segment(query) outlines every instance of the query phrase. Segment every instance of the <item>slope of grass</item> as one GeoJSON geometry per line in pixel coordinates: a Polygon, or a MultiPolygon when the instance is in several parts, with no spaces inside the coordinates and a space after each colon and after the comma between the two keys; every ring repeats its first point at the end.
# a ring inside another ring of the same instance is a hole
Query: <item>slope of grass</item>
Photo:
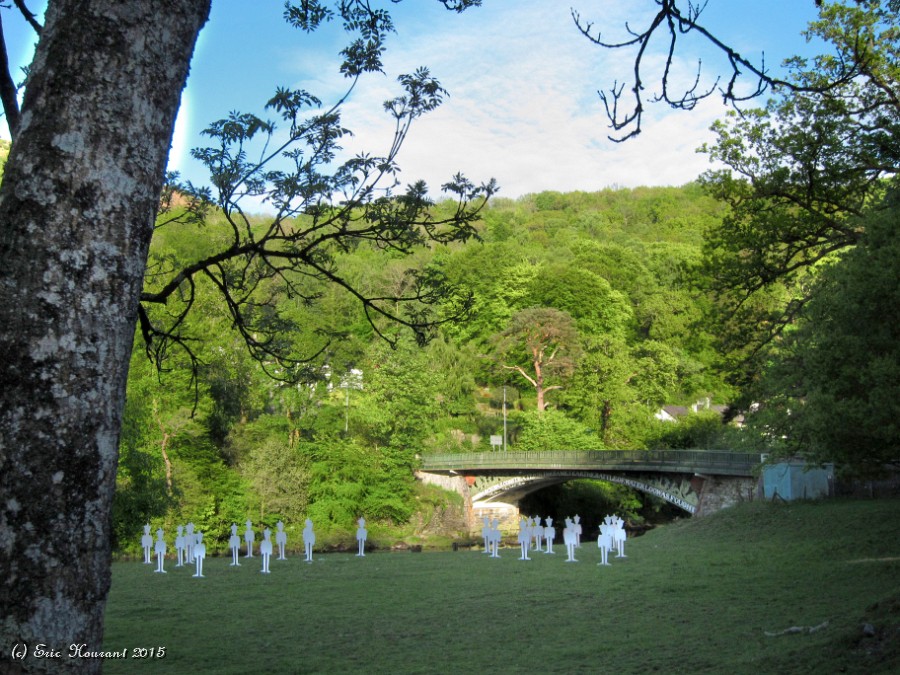
{"type": "Polygon", "coordinates": [[[438,673],[479,670],[501,673],[534,672],[886,673],[900,671],[900,500],[779,505],[751,503],[702,519],[679,521],[627,542],[627,558],[600,568],[597,546],[588,539],[578,553],[579,563],[566,563],[564,549],[558,545],[555,555],[532,553],[532,562],[518,561],[518,550],[504,549],[498,561],[478,552],[371,554],[362,559],[346,554],[320,555],[310,565],[297,558],[273,562],[271,575],[260,574],[260,559],[243,560],[240,568],[229,567],[230,558],[206,560],[204,580],[190,577],[194,570],[167,563],[168,575],[153,574],[154,565],[115,563],[104,650],[165,647],[165,658],[106,662],[105,672],[278,673],[304,672],[438,673]]]}

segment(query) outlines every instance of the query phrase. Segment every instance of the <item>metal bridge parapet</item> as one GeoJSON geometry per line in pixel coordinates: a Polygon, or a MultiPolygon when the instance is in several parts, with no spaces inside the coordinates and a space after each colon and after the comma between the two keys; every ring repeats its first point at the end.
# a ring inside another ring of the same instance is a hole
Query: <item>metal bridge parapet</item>
{"type": "Polygon", "coordinates": [[[485,452],[429,455],[422,457],[422,470],[435,473],[463,472],[558,470],[576,470],[580,469],[677,473],[696,473],[716,475],[751,476],[754,470],[761,462],[760,454],[701,450],[594,450],[588,451],[557,450],[534,452],[485,452]]]}

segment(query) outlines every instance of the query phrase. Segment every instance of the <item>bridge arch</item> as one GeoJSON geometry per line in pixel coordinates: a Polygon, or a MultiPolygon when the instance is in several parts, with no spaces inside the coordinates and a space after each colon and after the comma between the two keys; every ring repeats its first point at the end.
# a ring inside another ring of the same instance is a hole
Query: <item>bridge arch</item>
{"type": "Polygon", "coordinates": [[[698,481],[695,477],[686,475],[630,474],[601,471],[573,470],[550,470],[535,474],[529,474],[510,476],[489,476],[477,477],[470,489],[473,506],[490,504],[495,501],[506,502],[517,502],[523,497],[540,489],[572,480],[586,479],[603,481],[621,484],[662,499],[692,515],[696,513],[699,505],[700,497],[698,481]]]}
{"type": "Polygon", "coordinates": [[[461,492],[473,509],[491,509],[491,505],[502,506],[501,498],[516,503],[524,496],[543,487],[575,479],[590,479],[622,484],[663,499],[690,514],[697,515],[712,512],[740,501],[752,500],[758,488],[756,474],[762,458],[759,454],[701,450],[623,451],[614,450],[576,451],[560,450],[539,452],[502,452],[432,455],[421,458],[421,475],[426,476],[464,479],[461,492]]]}

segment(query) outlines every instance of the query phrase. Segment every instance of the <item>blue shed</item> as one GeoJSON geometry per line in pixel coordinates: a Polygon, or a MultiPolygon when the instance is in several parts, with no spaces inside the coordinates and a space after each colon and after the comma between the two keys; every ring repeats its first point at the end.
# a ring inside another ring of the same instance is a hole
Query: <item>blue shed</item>
{"type": "Polygon", "coordinates": [[[804,462],[794,461],[763,466],[763,484],[764,498],[768,500],[776,496],[788,501],[799,499],[814,499],[833,495],[834,473],[834,464],[828,464],[821,466],[808,465],[804,462]]]}

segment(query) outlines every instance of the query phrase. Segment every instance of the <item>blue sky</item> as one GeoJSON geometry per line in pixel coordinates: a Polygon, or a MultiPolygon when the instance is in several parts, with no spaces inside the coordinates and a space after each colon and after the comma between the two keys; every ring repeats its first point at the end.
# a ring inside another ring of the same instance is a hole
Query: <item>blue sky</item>
{"type": "MultiPolygon", "coordinates": [[[[622,145],[608,141],[609,126],[596,92],[627,76],[631,57],[594,46],[576,31],[569,11],[572,6],[612,38],[623,35],[626,18],[635,26],[656,5],[650,0],[484,0],[484,6],[459,15],[448,12],[435,0],[409,0],[390,6],[398,32],[388,41],[384,75],[368,75],[357,87],[344,109],[343,122],[356,134],[344,144],[347,152],[385,153],[392,140],[392,127],[380,104],[397,95],[396,76],[426,65],[451,94],[442,107],[417,123],[399,157],[405,183],[422,178],[434,189],[460,170],[476,182],[496,177],[503,196],[512,197],[543,190],[597,190],[609,186],[678,185],[691,181],[710,165],[695,149],[710,138],[709,125],[725,112],[719,98],[713,96],[692,112],[676,112],[655,104],[648,107],[642,135],[622,145]]],[[[201,167],[189,158],[189,148],[204,143],[199,131],[233,109],[265,115],[263,105],[278,86],[308,89],[327,104],[339,98],[347,82],[337,73],[344,36],[336,24],[309,36],[284,24],[281,1],[213,0],[212,16],[198,41],[169,164],[197,184],[206,182],[201,167]]],[[[800,33],[815,15],[814,0],[710,0],[704,14],[705,23],[746,56],[758,60],[764,52],[769,67],[806,48],[800,33]]],[[[10,10],[1,10],[13,61],[26,63],[33,36],[10,10]]],[[[686,44],[677,64],[686,78],[693,78],[699,57],[709,78],[718,71],[715,55],[699,45],[686,44]]],[[[662,53],[654,51],[647,58],[659,64],[662,53]]],[[[648,81],[649,95],[658,83],[648,81]]]]}

